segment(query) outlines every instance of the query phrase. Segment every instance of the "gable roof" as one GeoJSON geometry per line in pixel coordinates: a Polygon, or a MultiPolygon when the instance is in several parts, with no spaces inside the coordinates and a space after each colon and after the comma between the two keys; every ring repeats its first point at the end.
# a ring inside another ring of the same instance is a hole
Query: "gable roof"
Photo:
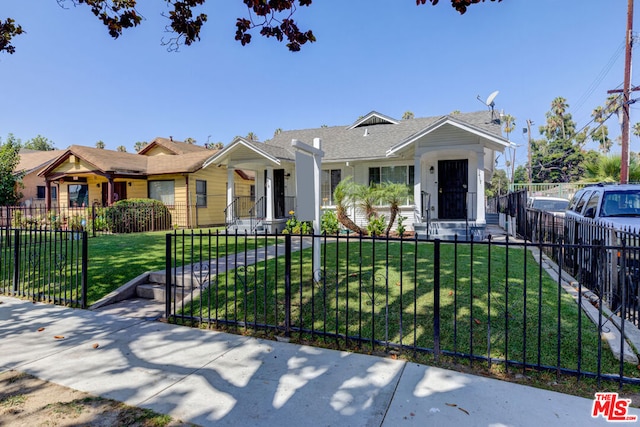
{"type": "Polygon", "coordinates": [[[76,145],[72,145],[67,150],[61,151],[57,158],[37,175],[44,176],[56,169],[72,156],[76,156],[100,172],[107,174],[112,173],[123,175],[152,175],[178,173],[192,173],[202,168],[204,163],[215,151],[201,147],[197,150],[180,150],[185,154],[178,154],[158,156],[148,156],[111,150],[76,145]]]}
{"type": "Polygon", "coordinates": [[[197,145],[160,137],[156,137],[155,139],[141,149],[137,154],[144,155],[155,147],[162,147],[172,153],[176,155],[180,155],[197,152],[207,151],[207,148],[197,145]]]}
{"type": "Polygon", "coordinates": [[[32,172],[43,168],[56,159],[64,150],[55,150],[43,151],[24,149],[20,149],[19,154],[19,162],[15,169],[15,173],[21,173],[28,174],[32,172]]]}
{"type": "Polygon", "coordinates": [[[390,151],[397,148],[398,144],[415,141],[418,137],[426,135],[443,124],[448,124],[476,134],[506,147],[507,141],[502,135],[500,123],[492,119],[490,111],[464,113],[422,118],[416,118],[398,121],[391,119],[385,121],[385,116],[373,111],[349,127],[342,126],[324,127],[313,129],[283,131],[264,143],[258,143],[265,152],[269,149],[277,147],[287,154],[277,158],[290,160],[295,158],[294,151],[291,147],[291,140],[296,139],[309,144],[316,138],[322,138],[322,149],[324,153],[323,162],[340,161],[352,161],[374,159],[384,159],[391,155],[390,151]]]}

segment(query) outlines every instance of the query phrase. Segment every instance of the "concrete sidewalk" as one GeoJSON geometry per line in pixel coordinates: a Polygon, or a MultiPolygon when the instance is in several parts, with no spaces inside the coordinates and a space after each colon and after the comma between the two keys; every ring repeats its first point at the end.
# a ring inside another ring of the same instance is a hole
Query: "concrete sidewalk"
{"type": "MultiPolygon", "coordinates": [[[[181,420],[201,425],[302,426],[450,426],[531,426],[606,425],[604,418],[591,418],[592,400],[398,360],[297,345],[172,325],[113,314],[34,303],[7,297],[0,297],[0,370],[16,369],[58,384],[170,415],[181,420]]],[[[640,415],[640,410],[633,408],[629,414],[640,415]]]]}

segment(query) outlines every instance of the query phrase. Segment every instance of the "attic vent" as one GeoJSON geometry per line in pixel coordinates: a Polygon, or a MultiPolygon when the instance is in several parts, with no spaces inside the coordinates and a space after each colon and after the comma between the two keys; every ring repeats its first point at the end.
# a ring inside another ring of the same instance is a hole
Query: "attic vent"
{"type": "Polygon", "coordinates": [[[368,128],[365,128],[363,136],[365,137],[369,135],[368,128]]]}

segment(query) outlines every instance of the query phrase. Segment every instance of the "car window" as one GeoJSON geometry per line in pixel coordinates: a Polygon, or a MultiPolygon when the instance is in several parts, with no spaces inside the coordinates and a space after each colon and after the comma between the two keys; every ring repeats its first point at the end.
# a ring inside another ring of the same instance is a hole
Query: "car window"
{"type": "Polygon", "coordinates": [[[640,216],[640,190],[635,191],[610,191],[605,193],[603,200],[600,216],[606,217],[617,216],[640,216]]]}
{"type": "Polygon", "coordinates": [[[537,209],[544,211],[562,211],[566,210],[569,202],[560,200],[542,200],[538,199],[533,201],[532,208],[537,209]]]}
{"type": "Polygon", "coordinates": [[[593,191],[585,191],[582,195],[578,201],[574,210],[579,213],[581,213],[584,206],[589,197],[592,192],[593,191]]]}
{"type": "Polygon", "coordinates": [[[598,206],[600,199],[600,193],[598,192],[593,192],[586,205],[584,209],[583,214],[586,213],[589,209],[593,209],[593,214],[591,215],[595,216],[596,210],[598,206]]]}

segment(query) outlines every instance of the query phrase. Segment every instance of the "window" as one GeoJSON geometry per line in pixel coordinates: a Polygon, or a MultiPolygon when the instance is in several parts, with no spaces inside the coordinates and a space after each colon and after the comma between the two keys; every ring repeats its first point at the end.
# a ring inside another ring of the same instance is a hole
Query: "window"
{"type": "Polygon", "coordinates": [[[84,207],[88,206],[88,184],[69,184],[68,187],[69,203],[69,207],[84,207]]]}
{"type": "Polygon", "coordinates": [[[414,176],[415,167],[413,165],[405,166],[393,166],[373,167],[369,168],[369,184],[394,183],[401,184],[405,184],[410,187],[410,195],[407,199],[407,204],[413,204],[413,195],[412,190],[415,181],[414,176]]]}
{"type": "Polygon", "coordinates": [[[203,180],[196,180],[196,207],[207,207],[207,182],[203,180]]]}
{"type": "Polygon", "coordinates": [[[336,187],[341,180],[341,169],[336,169],[332,170],[321,170],[321,196],[323,205],[334,205],[333,197],[333,193],[336,187]]]}
{"type": "MultiPolygon", "coordinates": [[[[36,198],[39,199],[45,199],[46,190],[46,186],[37,186],[37,194],[36,198]]],[[[50,189],[51,193],[51,199],[53,200],[57,199],[57,187],[52,185],[50,189]]]]}
{"type": "Polygon", "coordinates": [[[165,181],[149,181],[148,188],[149,198],[161,201],[163,204],[170,206],[174,205],[174,180],[167,180],[165,181]]]}
{"type": "Polygon", "coordinates": [[[385,182],[406,184],[410,186],[414,186],[414,165],[409,166],[395,166],[375,167],[369,168],[369,184],[380,184],[385,182]]]}

